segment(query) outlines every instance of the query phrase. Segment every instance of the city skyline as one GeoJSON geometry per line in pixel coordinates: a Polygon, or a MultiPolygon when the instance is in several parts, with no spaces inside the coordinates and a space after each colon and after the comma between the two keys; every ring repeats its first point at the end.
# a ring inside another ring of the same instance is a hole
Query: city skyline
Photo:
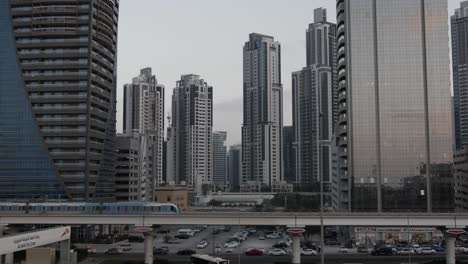
{"type": "MultiPolygon", "coordinates": [[[[242,46],[247,35],[253,32],[275,36],[275,39],[282,43],[282,80],[284,88],[284,126],[292,125],[292,107],[291,72],[301,69],[305,64],[306,53],[305,26],[313,22],[313,10],[320,7],[327,8],[329,20],[333,24],[336,20],[335,1],[306,1],[300,0],[292,6],[285,1],[274,2],[278,6],[270,12],[263,14],[259,11],[267,2],[262,0],[251,3],[246,1],[228,1],[221,4],[211,0],[199,2],[180,1],[171,2],[155,1],[144,1],[139,5],[135,5],[128,1],[121,1],[119,28],[119,52],[117,112],[117,131],[120,132],[122,128],[121,118],[123,98],[123,84],[134,76],[133,69],[138,68],[151,67],[159,82],[166,85],[166,106],[170,107],[170,92],[181,74],[199,74],[210,80],[211,84],[217,88],[214,94],[214,110],[213,130],[228,131],[227,145],[241,144],[242,106],[242,46]],[[174,41],[182,36],[180,31],[194,37],[199,35],[208,36],[202,41],[193,42],[189,48],[184,42],[174,41]],[[152,34],[143,34],[142,31],[147,31],[147,27],[140,27],[141,24],[152,25],[152,34]],[[216,10],[216,12],[205,12],[201,19],[194,10],[216,10]],[[196,29],[189,32],[185,29],[186,21],[190,21],[191,29],[196,29]],[[235,10],[242,12],[242,23],[238,23],[238,14],[235,10]],[[161,16],[150,15],[155,10],[160,10],[161,16]],[[275,19],[275,15],[283,15],[289,19],[275,19]],[[136,38],[140,39],[137,47],[132,40],[136,38]],[[186,56],[192,56],[194,60],[184,61],[186,56]],[[256,16],[261,16],[262,23],[257,22],[256,16]],[[220,21],[219,25],[212,25],[213,20],[220,21]],[[250,9],[241,8],[248,4],[250,9]]],[[[448,0],[448,13],[452,14],[459,5],[459,0],[448,0]]],[[[169,113],[166,108],[165,116],[169,113]]]]}

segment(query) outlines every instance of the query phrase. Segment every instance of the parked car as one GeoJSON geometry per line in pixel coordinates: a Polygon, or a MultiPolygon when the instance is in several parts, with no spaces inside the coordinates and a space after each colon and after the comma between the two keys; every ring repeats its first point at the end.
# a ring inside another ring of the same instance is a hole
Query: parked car
{"type": "Polygon", "coordinates": [[[170,233],[170,230],[168,229],[158,229],[156,232],[156,233],[161,234],[166,234],[170,233]]]}
{"type": "Polygon", "coordinates": [[[233,242],[228,242],[224,244],[224,247],[227,248],[235,248],[239,247],[240,243],[239,245],[239,242],[231,241],[233,242]]]}
{"type": "Polygon", "coordinates": [[[394,255],[394,252],[391,247],[377,247],[379,248],[375,248],[371,251],[371,255],[377,256],[382,255],[388,256],[393,255],[394,255]]]}
{"type": "Polygon", "coordinates": [[[114,255],[119,255],[123,253],[122,249],[116,248],[111,248],[107,250],[106,249],[105,254],[114,255]]]}
{"type": "Polygon", "coordinates": [[[433,249],[437,252],[445,252],[445,247],[438,245],[433,245],[432,248],[433,249]]]}
{"type": "Polygon", "coordinates": [[[223,251],[226,253],[232,253],[233,252],[233,248],[227,248],[223,251]]]}
{"type": "Polygon", "coordinates": [[[422,255],[431,255],[436,253],[436,251],[430,247],[421,247],[416,250],[416,253],[422,255]]]}
{"type": "Polygon", "coordinates": [[[265,236],[263,235],[261,235],[257,238],[260,240],[265,240],[265,236]]]}
{"type": "Polygon", "coordinates": [[[459,247],[456,247],[456,251],[457,251],[461,253],[467,254],[468,252],[468,248],[463,246],[459,247]]]}
{"type": "Polygon", "coordinates": [[[317,251],[313,249],[307,248],[306,249],[302,249],[301,251],[301,255],[304,256],[315,256],[317,255],[317,251]]]}
{"type": "Polygon", "coordinates": [[[262,250],[256,249],[248,249],[250,250],[245,251],[245,255],[250,256],[259,256],[263,255],[264,252],[262,250]]]}
{"type": "Polygon", "coordinates": [[[349,249],[347,247],[343,246],[341,246],[338,251],[338,253],[349,253],[349,249]]]}
{"type": "Polygon", "coordinates": [[[97,253],[97,252],[96,248],[90,247],[92,246],[88,246],[87,245],[86,250],[88,254],[93,254],[97,253]]]}
{"type": "Polygon", "coordinates": [[[139,243],[144,242],[144,237],[142,236],[130,235],[128,238],[128,242],[133,243],[139,243]]]}
{"type": "Polygon", "coordinates": [[[125,243],[124,244],[120,244],[119,247],[121,249],[123,250],[121,251],[127,252],[132,250],[132,248],[131,244],[125,243]]]}
{"type": "Polygon", "coordinates": [[[273,248],[268,251],[268,255],[273,256],[282,256],[286,255],[286,251],[282,249],[278,248],[273,248]]]}
{"type": "Polygon", "coordinates": [[[401,248],[397,249],[397,254],[400,255],[410,255],[415,254],[415,250],[412,248],[407,247],[405,248],[401,248]]]}
{"type": "Polygon", "coordinates": [[[168,247],[162,247],[158,248],[155,248],[153,252],[156,255],[166,255],[170,252],[169,251],[168,247]]]}
{"type": "Polygon", "coordinates": [[[248,228],[248,232],[251,234],[254,234],[258,231],[254,228],[250,228],[249,230],[248,228]]]}
{"type": "Polygon", "coordinates": [[[361,245],[357,248],[357,252],[360,253],[371,253],[372,249],[365,245],[361,245]]]}
{"type": "Polygon", "coordinates": [[[184,250],[180,250],[175,254],[180,255],[191,255],[196,254],[196,251],[195,251],[191,249],[182,249],[184,250]]]}
{"type": "Polygon", "coordinates": [[[277,239],[281,238],[279,234],[274,232],[272,233],[265,234],[265,238],[270,239],[277,239]]]}
{"type": "Polygon", "coordinates": [[[174,236],[175,238],[180,239],[187,239],[191,237],[189,234],[178,234],[174,236]]]}
{"type": "Polygon", "coordinates": [[[218,234],[222,231],[220,229],[216,228],[214,230],[213,228],[212,234],[218,234]]]}
{"type": "Polygon", "coordinates": [[[283,242],[280,242],[282,241],[276,243],[271,247],[275,248],[284,249],[290,247],[290,244],[283,242]]]}
{"type": "Polygon", "coordinates": [[[229,232],[231,230],[230,226],[221,226],[220,225],[219,230],[226,232],[229,232]]]}
{"type": "Polygon", "coordinates": [[[198,248],[202,249],[207,247],[208,245],[208,241],[204,240],[203,240],[199,242],[198,242],[196,246],[198,248]]]}

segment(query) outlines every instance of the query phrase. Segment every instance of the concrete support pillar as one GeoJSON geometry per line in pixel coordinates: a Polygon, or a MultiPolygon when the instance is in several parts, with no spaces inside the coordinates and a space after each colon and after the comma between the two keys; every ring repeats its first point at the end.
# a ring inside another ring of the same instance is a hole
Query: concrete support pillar
{"type": "Polygon", "coordinates": [[[456,263],[455,252],[455,243],[456,237],[454,236],[447,235],[445,236],[446,248],[446,264],[454,264],[456,263]]]}
{"type": "Polygon", "coordinates": [[[292,236],[292,264],[300,264],[301,262],[301,253],[300,240],[300,236],[301,235],[295,234],[293,235],[292,236]]]}
{"type": "MultiPolygon", "coordinates": [[[[0,224],[0,238],[3,237],[3,225],[0,224]]],[[[0,256],[0,264],[3,264],[3,257],[5,256],[1,255],[0,256]]]]}
{"type": "Polygon", "coordinates": [[[66,240],[59,242],[60,246],[59,263],[62,264],[69,264],[70,262],[70,240],[66,240]]]}
{"type": "Polygon", "coordinates": [[[145,259],[144,263],[147,264],[153,264],[153,236],[148,234],[145,235],[144,246],[144,251],[145,259]]]}
{"type": "Polygon", "coordinates": [[[5,255],[5,264],[13,264],[14,262],[14,255],[13,253],[9,253],[5,255]]]}

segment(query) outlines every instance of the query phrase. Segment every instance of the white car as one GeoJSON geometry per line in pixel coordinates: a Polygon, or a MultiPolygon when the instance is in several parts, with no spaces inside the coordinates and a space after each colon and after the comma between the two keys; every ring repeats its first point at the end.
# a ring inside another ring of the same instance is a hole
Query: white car
{"type": "Polygon", "coordinates": [[[280,235],[277,233],[269,233],[271,234],[267,234],[266,233],[265,238],[270,239],[276,239],[280,238],[280,235]]]}
{"type": "Polygon", "coordinates": [[[456,251],[466,254],[468,253],[468,248],[463,246],[458,247],[454,248],[456,249],[456,251]]]}
{"type": "Polygon", "coordinates": [[[205,240],[201,240],[203,241],[198,242],[196,246],[197,248],[202,249],[207,247],[208,246],[208,242],[205,240]]]}
{"type": "Polygon", "coordinates": [[[415,250],[411,248],[402,248],[398,250],[397,249],[397,254],[400,255],[408,255],[415,254],[415,250]]]}
{"type": "Polygon", "coordinates": [[[274,249],[270,249],[268,253],[268,255],[273,256],[282,256],[286,255],[286,252],[284,250],[277,248],[272,248],[274,249]]]}
{"type": "Polygon", "coordinates": [[[416,250],[416,253],[422,255],[427,255],[436,254],[436,251],[433,249],[429,247],[421,247],[416,250]]]}
{"type": "Polygon", "coordinates": [[[226,243],[224,245],[225,248],[235,248],[239,247],[239,243],[234,241],[226,243]]]}
{"type": "Polygon", "coordinates": [[[227,253],[232,253],[233,252],[233,248],[226,248],[224,252],[227,253]]]}
{"type": "Polygon", "coordinates": [[[304,256],[315,256],[317,255],[317,251],[312,249],[302,249],[301,251],[301,255],[304,256]]]}

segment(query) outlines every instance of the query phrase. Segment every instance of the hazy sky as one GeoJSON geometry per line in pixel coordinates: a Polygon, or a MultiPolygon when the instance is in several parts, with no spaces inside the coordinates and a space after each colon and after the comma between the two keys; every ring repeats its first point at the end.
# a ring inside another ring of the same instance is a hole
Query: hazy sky
{"type": "MultiPolygon", "coordinates": [[[[329,21],[335,22],[335,0],[121,0],[119,13],[118,60],[118,101],[117,130],[121,132],[122,120],[123,84],[131,82],[131,78],[138,75],[141,68],[151,67],[159,82],[166,87],[165,113],[170,113],[172,90],[181,74],[193,73],[198,74],[214,88],[214,130],[228,131],[228,144],[241,143],[242,105],[242,48],[252,31],[273,36],[282,44],[282,80],[284,92],[284,125],[291,125],[291,73],[305,66],[305,31],[309,23],[313,22],[313,9],[320,7],[327,8],[329,21]]],[[[448,0],[450,15],[459,4],[459,0],[448,0]]]]}

